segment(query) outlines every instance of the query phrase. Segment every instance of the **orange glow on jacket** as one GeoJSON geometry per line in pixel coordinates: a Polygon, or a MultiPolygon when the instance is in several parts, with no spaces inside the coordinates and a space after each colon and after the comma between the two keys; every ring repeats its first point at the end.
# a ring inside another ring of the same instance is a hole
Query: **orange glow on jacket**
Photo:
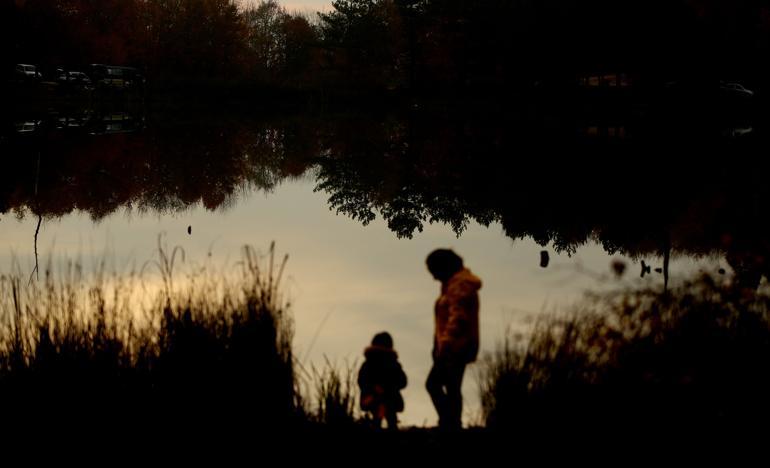
{"type": "Polygon", "coordinates": [[[479,345],[479,297],[478,292],[482,284],[480,279],[471,273],[469,269],[463,268],[442,284],[441,293],[435,304],[435,318],[434,359],[458,360],[466,363],[475,361],[478,353],[479,345]]]}

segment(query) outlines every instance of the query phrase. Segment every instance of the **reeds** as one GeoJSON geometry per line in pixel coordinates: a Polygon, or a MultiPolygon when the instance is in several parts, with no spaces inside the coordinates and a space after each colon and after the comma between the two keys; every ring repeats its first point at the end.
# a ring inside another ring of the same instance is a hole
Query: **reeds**
{"type": "Polygon", "coordinates": [[[766,292],[747,289],[703,275],[667,292],[628,289],[593,295],[569,314],[547,316],[537,322],[529,337],[514,337],[512,333],[492,352],[483,358],[479,380],[482,403],[488,427],[504,430],[523,431],[538,428],[551,434],[579,434],[589,428],[617,434],[638,430],[656,434],[676,432],[684,428],[706,431],[729,431],[770,415],[770,405],[766,397],[770,389],[770,298],[766,292]]]}
{"type": "Polygon", "coordinates": [[[103,265],[87,278],[80,263],[68,262],[55,276],[50,261],[42,283],[27,284],[18,274],[0,276],[0,397],[15,402],[10,416],[28,420],[31,416],[66,421],[87,421],[93,427],[136,424],[203,427],[212,423],[243,424],[251,428],[285,426],[307,419],[294,364],[292,349],[293,326],[289,302],[281,293],[281,280],[287,258],[276,262],[274,244],[264,256],[245,246],[241,259],[234,267],[220,271],[207,264],[183,276],[175,271],[185,257],[183,249],[166,250],[159,237],[158,256],[138,273],[106,274],[103,265]]]}

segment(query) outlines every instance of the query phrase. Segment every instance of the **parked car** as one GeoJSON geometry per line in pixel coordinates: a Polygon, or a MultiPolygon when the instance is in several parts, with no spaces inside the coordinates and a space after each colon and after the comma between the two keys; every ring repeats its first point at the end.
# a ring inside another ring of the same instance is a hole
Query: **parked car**
{"type": "Polygon", "coordinates": [[[85,73],[76,71],[70,71],[66,73],[66,82],[71,85],[76,85],[81,87],[90,88],[92,87],[92,81],[85,73]]]}
{"type": "Polygon", "coordinates": [[[145,80],[137,68],[129,67],[98,64],[92,64],[89,68],[89,73],[94,84],[99,87],[103,88],[122,89],[139,88],[143,87],[145,80]]]}
{"type": "Polygon", "coordinates": [[[754,97],[754,92],[735,82],[727,82],[714,80],[710,80],[688,79],[690,80],[679,80],[666,83],[663,88],[664,96],[670,100],[680,101],[684,101],[701,104],[735,104],[748,103],[748,100],[754,97]]]}
{"type": "Polygon", "coordinates": [[[91,90],[93,87],[93,83],[90,77],[84,73],[79,71],[66,71],[62,69],[57,69],[57,76],[56,80],[60,86],[70,88],[91,90]]]}
{"type": "Polygon", "coordinates": [[[754,96],[754,92],[745,88],[741,84],[737,83],[730,83],[720,82],[720,89],[723,93],[740,98],[750,98],[754,96]]]}
{"type": "Polygon", "coordinates": [[[24,81],[39,81],[42,77],[41,73],[37,69],[36,65],[24,64],[17,64],[15,67],[15,75],[19,80],[24,81]]]}
{"type": "Polygon", "coordinates": [[[42,121],[36,120],[34,121],[19,121],[14,124],[16,132],[20,134],[26,134],[35,132],[41,125],[42,121]]]}

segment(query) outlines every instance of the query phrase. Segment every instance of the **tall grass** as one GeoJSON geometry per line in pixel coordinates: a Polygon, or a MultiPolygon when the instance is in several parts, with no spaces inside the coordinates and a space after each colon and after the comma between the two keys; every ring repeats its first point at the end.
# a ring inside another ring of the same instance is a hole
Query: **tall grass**
{"type": "Polygon", "coordinates": [[[216,271],[211,265],[198,268],[183,277],[174,270],[185,257],[182,249],[167,250],[159,241],[158,256],[138,273],[108,275],[102,267],[91,277],[84,275],[82,266],[71,261],[55,275],[49,261],[42,283],[27,284],[18,273],[0,276],[0,398],[9,403],[8,420],[40,420],[87,424],[93,428],[111,428],[140,424],[162,432],[165,428],[204,429],[208,432],[223,425],[259,429],[291,426],[308,419],[295,372],[291,344],[293,333],[290,304],[281,293],[281,280],[287,257],[277,261],[273,244],[264,256],[245,246],[240,261],[229,271],[216,271]]]}
{"type": "Polygon", "coordinates": [[[707,276],[700,276],[668,292],[628,289],[594,295],[566,316],[549,316],[537,322],[530,337],[517,339],[512,333],[491,353],[483,358],[479,382],[483,408],[488,427],[506,431],[542,430],[552,434],[576,435],[588,429],[617,434],[641,431],[653,437],[687,430],[728,432],[738,427],[745,428],[770,416],[770,296],[766,291],[745,289],[707,276]]]}
{"type": "Polygon", "coordinates": [[[312,368],[312,379],[314,388],[315,402],[313,410],[313,419],[318,422],[339,429],[351,428],[359,420],[360,416],[357,405],[359,397],[356,380],[356,370],[353,365],[338,366],[326,359],[324,367],[320,370],[312,368]]]}

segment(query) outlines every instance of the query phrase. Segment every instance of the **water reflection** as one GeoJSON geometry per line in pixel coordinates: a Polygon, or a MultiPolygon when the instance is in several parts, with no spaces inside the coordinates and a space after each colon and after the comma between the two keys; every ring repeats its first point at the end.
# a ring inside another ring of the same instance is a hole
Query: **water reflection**
{"type": "Polygon", "coordinates": [[[549,108],[547,100],[495,106],[467,104],[453,108],[417,104],[408,112],[384,111],[364,116],[348,112],[261,117],[146,114],[144,109],[70,109],[21,118],[3,126],[2,153],[8,156],[0,187],[0,211],[30,212],[48,218],[82,210],[97,220],[121,208],[162,213],[177,212],[199,202],[211,210],[231,205],[244,191],[272,189],[283,181],[307,173],[316,179],[316,190],[327,194],[330,208],[366,225],[380,215],[397,237],[410,237],[430,223],[447,224],[460,236],[471,221],[485,225],[498,221],[511,239],[531,238],[541,245],[552,244],[557,251],[569,252],[594,239],[608,251],[636,255],[674,251],[697,255],[728,251],[738,267],[763,271],[764,262],[745,258],[766,256],[770,236],[762,202],[768,193],[761,171],[750,170],[766,141],[765,124],[747,107],[735,102],[728,106],[684,98],[661,106],[655,102],[614,104],[594,97],[565,108],[549,108]],[[726,156],[707,163],[704,155],[715,151],[726,156]]]}
{"type": "MultiPolygon", "coordinates": [[[[185,289],[187,274],[208,263],[224,273],[235,271],[241,245],[250,244],[262,250],[276,239],[278,252],[291,254],[285,275],[286,297],[291,300],[296,329],[294,352],[305,368],[324,366],[325,357],[341,366],[360,364],[361,351],[375,333],[388,329],[395,340],[403,367],[411,382],[404,392],[405,408],[401,424],[436,424],[436,415],[422,382],[429,373],[433,323],[433,304],[440,286],[426,273],[424,257],[438,245],[457,249],[485,282],[481,296],[480,329],[482,353],[493,350],[508,326],[526,333],[539,313],[563,310],[582,297],[584,291],[641,283],[662,289],[663,277],[653,269],[662,267],[661,259],[647,257],[652,273],[639,281],[638,264],[627,258],[612,257],[630,268],[620,279],[609,267],[611,258],[595,243],[580,247],[572,257],[555,253],[550,245],[548,268],[539,267],[541,247],[528,239],[511,243],[497,223],[485,228],[471,222],[460,239],[444,225],[428,225],[410,240],[396,238],[380,217],[364,228],[357,222],[327,210],[325,193],[313,192],[314,180],[309,177],[284,182],[267,196],[257,192],[246,196],[227,210],[209,211],[200,204],[183,212],[159,216],[128,216],[118,211],[94,224],[86,213],[74,213],[56,220],[46,220],[40,230],[41,282],[51,254],[56,259],[80,258],[88,271],[107,257],[107,272],[114,269],[124,274],[141,269],[146,261],[154,259],[159,232],[165,232],[164,240],[169,247],[181,245],[187,253],[185,263],[177,262],[175,287],[185,289]]],[[[26,280],[33,266],[31,240],[37,220],[30,216],[19,222],[4,217],[0,224],[4,233],[0,247],[1,264],[10,265],[9,251],[17,252],[26,280]]],[[[670,267],[674,283],[701,269],[714,272],[719,266],[729,269],[722,260],[706,258],[698,261],[675,256],[670,267]]],[[[462,389],[466,402],[465,422],[474,421],[479,407],[475,366],[469,369],[462,389]]],[[[143,278],[148,294],[163,287],[154,265],[148,267],[143,278]]],[[[131,302],[136,308],[142,301],[131,302]]]]}
{"type": "Polygon", "coordinates": [[[143,129],[145,125],[143,111],[139,109],[118,109],[82,107],[75,108],[49,109],[44,112],[38,112],[27,115],[6,117],[6,120],[11,120],[10,126],[6,122],[3,134],[7,137],[9,126],[18,134],[33,134],[39,137],[62,137],[61,132],[68,132],[67,134],[82,132],[94,135],[135,132],[143,129]]]}

